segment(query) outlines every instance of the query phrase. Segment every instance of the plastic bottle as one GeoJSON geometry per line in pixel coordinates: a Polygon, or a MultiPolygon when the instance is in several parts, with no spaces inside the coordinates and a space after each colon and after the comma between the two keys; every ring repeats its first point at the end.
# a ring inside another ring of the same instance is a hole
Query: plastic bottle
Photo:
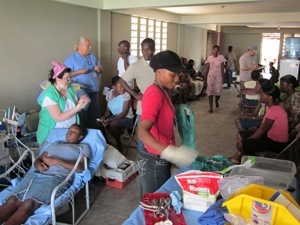
{"type": "Polygon", "coordinates": [[[261,107],[258,113],[258,116],[263,116],[265,114],[265,110],[266,104],[265,103],[261,103],[261,107]]]}

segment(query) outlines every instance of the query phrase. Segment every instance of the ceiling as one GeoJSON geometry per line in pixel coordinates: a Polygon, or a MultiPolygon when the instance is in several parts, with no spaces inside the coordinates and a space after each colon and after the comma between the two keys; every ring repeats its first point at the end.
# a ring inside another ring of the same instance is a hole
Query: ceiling
{"type": "Polygon", "coordinates": [[[166,21],[203,27],[209,25],[235,26],[262,27],[275,28],[300,28],[300,0],[150,0],[84,0],[56,0],[59,1],[96,8],[122,13],[150,18],[161,19],[166,21]]]}

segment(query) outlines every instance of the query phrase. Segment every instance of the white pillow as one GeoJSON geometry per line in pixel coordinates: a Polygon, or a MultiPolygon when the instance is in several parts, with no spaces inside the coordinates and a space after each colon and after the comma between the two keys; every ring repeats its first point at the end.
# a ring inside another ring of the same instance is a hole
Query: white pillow
{"type": "Polygon", "coordinates": [[[116,149],[112,146],[108,144],[106,146],[105,155],[104,153],[103,163],[105,164],[109,167],[115,169],[121,165],[126,161],[127,161],[127,158],[124,156],[116,149]]]}

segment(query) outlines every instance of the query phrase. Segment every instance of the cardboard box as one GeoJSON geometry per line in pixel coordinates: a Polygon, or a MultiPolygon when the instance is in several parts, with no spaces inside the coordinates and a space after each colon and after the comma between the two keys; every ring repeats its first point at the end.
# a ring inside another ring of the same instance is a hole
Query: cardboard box
{"type": "Polygon", "coordinates": [[[299,221],[300,221],[300,209],[298,208],[290,201],[283,195],[279,192],[278,191],[269,199],[272,201],[276,203],[278,203],[286,207],[291,214],[299,221]]]}

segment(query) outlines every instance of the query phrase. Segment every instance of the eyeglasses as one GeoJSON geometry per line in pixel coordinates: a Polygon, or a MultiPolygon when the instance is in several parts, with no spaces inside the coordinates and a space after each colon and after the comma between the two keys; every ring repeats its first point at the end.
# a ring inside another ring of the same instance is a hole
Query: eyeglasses
{"type": "Polygon", "coordinates": [[[71,78],[69,77],[62,77],[61,79],[69,81],[71,78]]]}

